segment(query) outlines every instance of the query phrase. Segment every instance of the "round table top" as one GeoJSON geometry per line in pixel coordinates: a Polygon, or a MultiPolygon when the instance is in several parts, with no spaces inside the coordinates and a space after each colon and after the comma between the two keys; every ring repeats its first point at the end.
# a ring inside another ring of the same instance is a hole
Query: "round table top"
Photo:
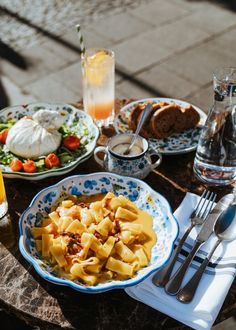
{"type": "MultiPolygon", "coordinates": [[[[114,290],[99,294],[91,295],[74,291],[68,287],[58,286],[45,281],[36,273],[31,265],[24,260],[18,249],[18,221],[21,214],[27,207],[35,194],[45,187],[54,184],[69,175],[84,174],[100,171],[101,169],[92,157],[80,165],[74,170],[65,176],[47,178],[40,181],[28,181],[13,179],[5,179],[5,183],[9,206],[9,214],[0,220],[0,265],[1,269],[0,302],[0,307],[17,316],[33,326],[37,325],[45,329],[69,328],[84,329],[148,329],[187,329],[187,327],[165,315],[143,304],[132,299],[122,290],[114,290]]],[[[154,189],[167,198],[173,210],[179,205],[186,192],[190,191],[200,194],[205,186],[194,177],[192,170],[193,161],[195,152],[177,156],[164,156],[162,163],[158,169],[149,174],[145,181],[154,189]]],[[[216,321],[218,323],[234,315],[236,307],[236,282],[234,281],[216,321]]],[[[218,192],[218,198],[231,191],[232,187],[225,188],[211,188],[218,192]]],[[[97,143],[106,144],[107,136],[102,135],[97,143]]],[[[117,101],[117,111],[128,100],[117,101]]],[[[104,132],[108,135],[114,134],[112,129],[104,132]]],[[[77,107],[83,107],[78,102],[77,107]]]]}

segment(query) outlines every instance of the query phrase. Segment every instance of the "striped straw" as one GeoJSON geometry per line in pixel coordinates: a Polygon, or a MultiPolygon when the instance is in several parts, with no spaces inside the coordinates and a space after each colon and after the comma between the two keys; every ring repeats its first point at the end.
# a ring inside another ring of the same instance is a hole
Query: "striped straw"
{"type": "Polygon", "coordinates": [[[77,23],[76,27],[78,35],[80,46],[81,54],[84,54],[85,53],[85,49],[83,37],[81,33],[81,26],[78,24],[77,23]]]}

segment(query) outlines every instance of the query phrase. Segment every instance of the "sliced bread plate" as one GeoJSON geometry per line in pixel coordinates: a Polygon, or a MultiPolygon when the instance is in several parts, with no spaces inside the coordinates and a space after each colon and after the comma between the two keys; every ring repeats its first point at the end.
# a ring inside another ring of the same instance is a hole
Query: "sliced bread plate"
{"type": "MultiPolygon", "coordinates": [[[[197,126],[193,128],[184,131],[180,133],[176,133],[166,138],[160,139],[153,138],[149,138],[149,144],[152,149],[157,150],[163,154],[170,155],[181,154],[189,152],[195,150],[197,146],[202,126],[205,122],[207,115],[199,108],[194,105],[194,109],[198,112],[200,116],[200,120],[197,126]]],[[[139,104],[145,104],[148,102],[161,103],[159,102],[174,103],[182,107],[189,107],[190,103],[183,101],[175,99],[167,98],[145,98],[147,99],[138,100],[128,104],[121,109],[119,113],[115,119],[114,126],[117,133],[121,133],[130,132],[128,122],[131,111],[139,104]]]]}

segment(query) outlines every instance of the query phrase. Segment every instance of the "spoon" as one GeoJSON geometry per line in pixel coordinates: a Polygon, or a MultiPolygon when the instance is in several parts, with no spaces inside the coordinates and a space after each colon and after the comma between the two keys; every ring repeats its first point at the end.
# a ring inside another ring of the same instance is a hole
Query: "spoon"
{"type": "Polygon", "coordinates": [[[144,124],[152,109],[152,105],[151,104],[147,104],[142,113],[142,115],[137,127],[136,131],[131,140],[129,147],[124,151],[123,155],[129,155],[130,152],[135,143],[136,140],[138,136],[140,131],[144,124]]]}
{"type": "Polygon", "coordinates": [[[218,239],[212,249],[204,260],[200,267],[198,269],[193,276],[185,286],[181,289],[177,295],[177,299],[183,303],[187,303],[191,302],[194,296],[199,284],[205,269],[209,262],[214,252],[218,246],[223,240],[230,241],[236,239],[236,204],[232,204],[223,211],[217,220],[214,226],[214,232],[218,239]]]}

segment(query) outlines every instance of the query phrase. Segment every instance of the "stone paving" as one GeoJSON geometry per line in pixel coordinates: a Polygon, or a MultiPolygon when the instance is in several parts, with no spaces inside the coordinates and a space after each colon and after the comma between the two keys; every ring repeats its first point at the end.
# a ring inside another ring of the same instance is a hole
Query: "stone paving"
{"type": "Polygon", "coordinates": [[[100,18],[118,13],[130,7],[135,8],[141,4],[150,2],[152,0],[136,0],[135,2],[131,0],[115,0],[111,1],[103,0],[97,0],[93,1],[89,0],[49,0],[45,1],[37,0],[1,0],[0,5],[3,10],[1,14],[0,29],[0,35],[3,42],[11,43],[11,46],[18,50],[21,50],[28,47],[36,43],[41,41],[42,35],[40,31],[33,27],[36,26],[49,32],[57,36],[61,36],[69,30],[73,28],[78,21],[83,25],[100,18]],[[14,14],[18,15],[18,19],[15,18],[14,14]]]}
{"type": "MultiPolygon", "coordinates": [[[[98,1],[80,0],[59,0],[42,1],[38,0],[0,0],[0,40],[16,51],[27,62],[27,69],[22,69],[13,64],[10,59],[0,58],[0,94],[4,91],[6,95],[6,105],[12,105],[37,101],[64,102],[72,102],[80,99],[82,94],[79,47],[74,25],[79,22],[82,26],[86,47],[109,47],[115,51],[116,59],[116,97],[123,97],[142,98],[152,96],[164,96],[183,99],[198,105],[207,113],[213,101],[212,83],[212,73],[217,67],[228,66],[236,66],[235,54],[236,50],[236,13],[225,6],[220,6],[224,1],[170,0],[115,0],[111,1],[103,0],[98,1]]],[[[236,326],[233,319],[225,327],[220,325],[215,329],[230,329],[236,326]]]]}
{"type": "Polygon", "coordinates": [[[74,27],[75,23],[80,22],[82,26],[86,46],[110,47],[115,51],[117,75],[116,80],[116,96],[140,98],[151,96],[166,96],[184,99],[196,104],[207,112],[212,102],[212,90],[211,83],[213,70],[220,66],[235,66],[235,52],[236,14],[228,9],[218,6],[217,2],[178,0],[140,0],[135,2],[130,0],[100,1],[58,1],[54,0],[42,2],[38,0],[28,1],[18,0],[1,0],[0,39],[22,55],[28,64],[27,70],[23,70],[5,59],[0,60],[1,83],[7,95],[9,105],[35,101],[67,102],[80,99],[82,95],[79,49],[78,40],[74,27]]]}

